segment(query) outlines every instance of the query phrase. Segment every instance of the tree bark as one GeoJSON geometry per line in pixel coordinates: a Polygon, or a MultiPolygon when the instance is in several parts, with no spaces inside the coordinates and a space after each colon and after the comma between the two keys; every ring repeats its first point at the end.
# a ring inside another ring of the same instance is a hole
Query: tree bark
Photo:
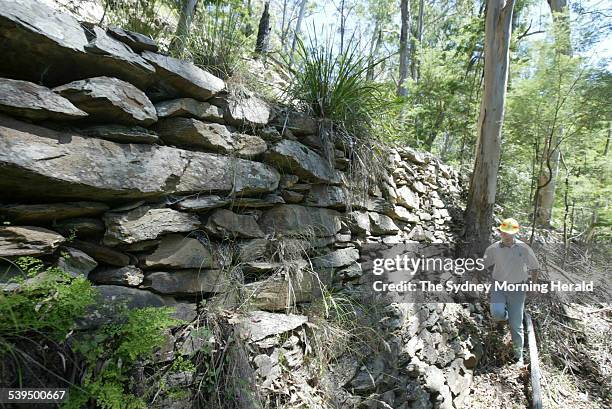
{"type": "Polygon", "coordinates": [[[183,51],[185,45],[185,41],[188,34],[198,0],[183,0],[179,20],[175,34],[175,38],[171,42],[170,48],[179,53],[183,51]]]}
{"type": "Polygon", "coordinates": [[[484,87],[478,124],[479,132],[473,173],[471,177],[465,219],[464,247],[462,249],[463,255],[476,255],[481,256],[489,243],[496,192],[501,149],[501,134],[508,77],[509,53],[509,47],[511,35],[511,24],[514,4],[514,0],[488,0],[485,24],[485,38],[484,87]]]}
{"type": "Polygon", "coordinates": [[[423,34],[423,24],[424,4],[424,0],[420,0],[419,5],[419,10],[418,15],[416,35],[412,39],[410,48],[411,52],[411,76],[414,81],[418,81],[419,77],[419,59],[417,49],[421,47],[421,45],[423,34]]]}
{"type": "Polygon", "coordinates": [[[300,8],[296,25],[292,42],[291,55],[291,63],[293,63],[293,56],[297,42],[297,38],[300,32],[303,19],[305,11],[306,4],[308,0],[302,0],[300,6],[300,8]]]}
{"type": "Polygon", "coordinates": [[[259,22],[257,39],[256,40],[255,52],[259,54],[263,54],[268,51],[268,47],[271,29],[270,22],[269,5],[270,1],[266,1],[262,15],[259,22]]]}
{"type": "Polygon", "coordinates": [[[404,84],[408,73],[408,34],[410,31],[411,20],[410,11],[410,0],[401,0],[400,4],[401,20],[399,51],[399,76],[397,88],[397,96],[403,96],[407,95],[407,90],[404,84]]]}
{"type": "MultiPolygon", "coordinates": [[[[538,197],[535,198],[537,204],[536,217],[536,224],[543,227],[550,227],[555,199],[555,194],[557,183],[560,153],[557,144],[562,139],[563,133],[563,127],[559,127],[558,130],[553,130],[553,134],[547,150],[544,154],[544,161],[545,165],[542,172],[539,176],[539,185],[543,186],[538,192],[538,197]]],[[[567,0],[548,0],[549,5],[553,16],[553,23],[558,26],[560,25],[562,30],[569,29],[569,10],[567,4],[567,0]]],[[[562,54],[568,56],[572,54],[569,35],[569,31],[563,31],[563,38],[556,38],[558,50],[562,54]]]]}

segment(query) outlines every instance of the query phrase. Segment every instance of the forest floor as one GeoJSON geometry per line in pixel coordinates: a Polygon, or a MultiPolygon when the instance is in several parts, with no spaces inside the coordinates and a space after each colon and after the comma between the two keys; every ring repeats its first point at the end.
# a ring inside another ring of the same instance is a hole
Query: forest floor
{"type": "MultiPolygon", "coordinates": [[[[525,309],[532,315],[537,339],[541,373],[542,403],[545,409],[569,408],[578,409],[595,409],[612,407],[612,307],[606,286],[610,285],[609,272],[609,253],[593,254],[577,246],[571,246],[565,261],[560,260],[563,253],[557,240],[552,240],[540,247],[537,252],[543,267],[541,280],[556,280],[562,276],[563,280],[589,279],[594,281],[595,285],[601,284],[598,294],[586,296],[579,302],[570,302],[560,293],[529,294],[525,309]]],[[[529,365],[522,368],[512,364],[512,350],[509,330],[507,326],[501,331],[491,326],[481,329],[484,353],[481,361],[475,371],[471,394],[465,403],[465,408],[509,409],[530,408],[532,395],[529,365]]],[[[529,364],[529,356],[526,342],[525,362],[529,364]]]]}

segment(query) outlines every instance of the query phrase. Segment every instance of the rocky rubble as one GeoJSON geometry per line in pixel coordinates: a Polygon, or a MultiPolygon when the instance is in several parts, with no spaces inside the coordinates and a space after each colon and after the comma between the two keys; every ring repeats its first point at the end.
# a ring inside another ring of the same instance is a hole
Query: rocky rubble
{"type": "MultiPolygon", "coordinates": [[[[0,159],[0,221],[0,256],[9,259],[24,255],[40,256],[74,274],[84,274],[100,288],[104,306],[126,299],[131,307],[172,305],[185,317],[193,318],[202,298],[230,307],[239,299],[248,300],[250,312],[229,321],[244,338],[253,375],[264,396],[277,393],[280,380],[290,371],[303,396],[318,400],[304,357],[310,353],[308,306],[321,298],[323,285],[355,295],[364,284],[359,252],[365,243],[452,243],[459,222],[461,185],[457,172],[434,157],[405,147],[388,148],[386,169],[364,194],[351,194],[350,176],[335,165],[349,163],[349,156],[319,135],[319,121],[302,113],[275,107],[255,96],[225,92],[225,82],[191,63],[158,54],[156,44],[146,37],[119,29],[82,25],[71,17],[29,0],[0,1],[0,50],[5,56],[0,75],[0,89],[9,87],[13,96],[0,98],[0,159]]],[[[346,355],[328,368],[344,375],[329,381],[339,407],[396,408],[459,408],[478,356],[478,345],[460,321],[471,313],[456,305],[386,304],[384,318],[373,325],[388,349],[360,360],[346,355]]]]}

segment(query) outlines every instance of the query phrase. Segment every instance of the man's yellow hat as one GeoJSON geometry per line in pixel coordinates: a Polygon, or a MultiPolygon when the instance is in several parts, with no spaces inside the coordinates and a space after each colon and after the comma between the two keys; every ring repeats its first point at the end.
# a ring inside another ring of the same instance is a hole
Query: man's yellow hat
{"type": "Polygon", "coordinates": [[[519,230],[520,227],[518,222],[514,219],[512,218],[508,218],[503,220],[499,227],[499,230],[506,233],[511,234],[516,234],[519,230]]]}

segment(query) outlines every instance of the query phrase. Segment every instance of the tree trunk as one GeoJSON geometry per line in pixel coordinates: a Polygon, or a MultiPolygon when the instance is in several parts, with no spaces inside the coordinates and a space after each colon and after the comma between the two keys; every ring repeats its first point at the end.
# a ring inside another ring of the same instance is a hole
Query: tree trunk
{"type": "Polygon", "coordinates": [[[269,1],[266,1],[262,15],[259,22],[257,38],[256,41],[255,52],[259,54],[263,54],[268,51],[268,47],[271,29],[270,22],[269,5],[269,1]]]}
{"type": "Polygon", "coordinates": [[[378,53],[382,39],[382,26],[380,22],[376,20],[371,42],[370,47],[368,61],[368,65],[366,73],[366,78],[369,80],[373,80],[374,76],[374,69],[373,65],[375,58],[378,53]]]}
{"type": "Polygon", "coordinates": [[[488,0],[485,24],[485,38],[484,87],[478,124],[479,131],[474,168],[471,178],[467,206],[465,214],[465,231],[464,235],[465,243],[462,252],[466,255],[476,255],[480,256],[488,245],[491,232],[492,218],[494,208],[501,149],[501,134],[508,77],[509,49],[514,0],[488,0]]]}
{"type": "Polygon", "coordinates": [[[297,38],[300,32],[303,19],[305,11],[307,0],[302,0],[300,6],[299,14],[298,15],[298,19],[296,23],[296,27],[294,33],[292,44],[291,53],[291,65],[293,62],[293,56],[295,49],[297,41],[297,38]]]}
{"type": "Polygon", "coordinates": [[[411,20],[410,13],[410,0],[401,0],[400,4],[401,18],[401,22],[399,51],[399,77],[397,87],[397,96],[403,96],[407,95],[407,90],[404,84],[408,73],[408,34],[410,31],[411,20]]]}
{"type": "Polygon", "coordinates": [[[418,81],[419,75],[419,69],[418,58],[419,60],[417,49],[421,47],[422,38],[423,34],[423,22],[424,4],[424,0],[420,0],[419,5],[419,12],[418,17],[417,28],[416,33],[411,42],[411,76],[414,81],[418,81]]]}
{"type": "MultiPolygon", "coordinates": [[[[547,150],[544,154],[544,161],[545,165],[542,172],[539,176],[539,183],[542,188],[538,191],[536,217],[536,224],[540,226],[547,227],[551,227],[552,212],[555,200],[555,195],[559,165],[559,153],[558,142],[562,140],[563,132],[563,128],[559,126],[559,130],[555,130],[547,150]],[[547,169],[550,165],[550,171],[547,169]]],[[[548,0],[553,17],[554,24],[561,25],[563,30],[569,29],[569,11],[566,0],[548,0]]],[[[558,48],[563,55],[571,55],[571,48],[570,44],[569,31],[564,32],[564,37],[556,39],[558,48]]]]}
{"type": "Polygon", "coordinates": [[[179,20],[175,34],[175,38],[171,42],[170,48],[179,53],[183,51],[185,45],[185,41],[188,34],[198,0],[183,0],[179,20]]]}

